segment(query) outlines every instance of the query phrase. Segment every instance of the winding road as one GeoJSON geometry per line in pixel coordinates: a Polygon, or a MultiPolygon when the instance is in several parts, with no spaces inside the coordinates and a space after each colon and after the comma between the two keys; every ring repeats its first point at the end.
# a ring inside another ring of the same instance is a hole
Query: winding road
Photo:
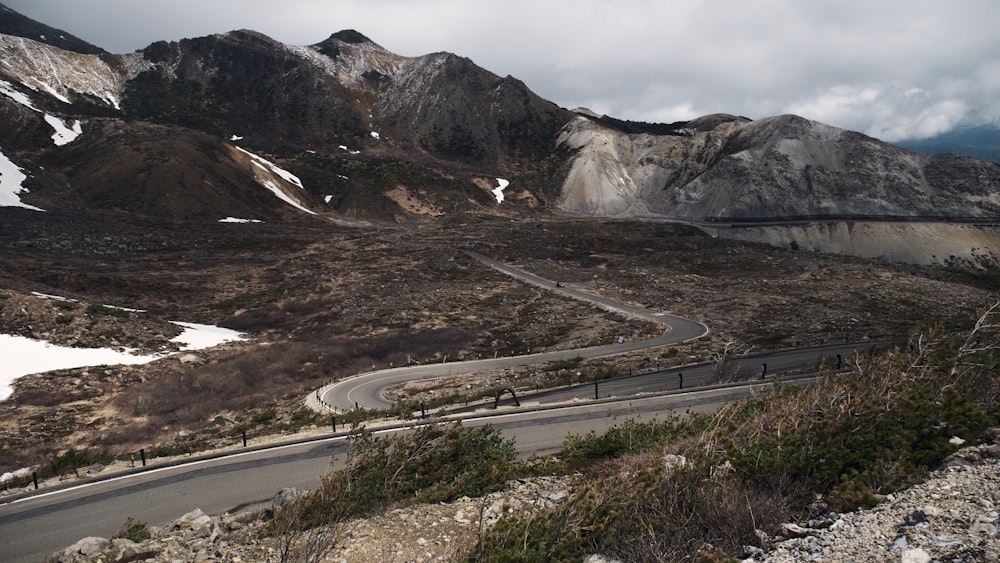
{"type": "Polygon", "coordinates": [[[384,397],[384,391],[389,387],[408,382],[518,366],[532,365],[577,358],[592,358],[614,355],[689,341],[707,335],[710,329],[704,324],[677,316],[650,310],[576,289],[515,268],[473,251],[462,250],[467,256],[503,273],[534,286],[592,304],[607,310],[660,324],[666,329],[662,334],[653,338],[579,349],[563,350],[516,356],[458,362],[402,367],[376,371],[348,378],[322,388],[307,398],[307,405],[322,411],[345,412],[356,408],[373,409],[388,409],[394,404],[384,397]]]}
{"type": "MultiPolygon", "coordinates": [[[[275,492],[284,487],[315,488],[321,476],[345,458],[347,432],[332,433],[316,438],[194,458],[182,464],[132,470],[129,474],[82,480],[0,502],[0,561],[37,561],[85,536],[111,536],[129,516],[156,526],[166,525],[197,506],[210,515],[266,506],[275,492]]],[[[603,432],[627,419],[648,420],[666,413],[703,410],[711,411],[732,400],[752,395],[759,386],[756,381],[691,389],[687,388],[708,379],[711,365],[703,364],[600,382],[602,401],[574,402],[582,396],[591,399],[592,384],[542,392],[530,397],[531,407],[495,410],[479,407],[458,416],[465,427],[490,424],[515,441],[521,456],[528,457],[558,452],[567,433],[603,432]],[[642,392],[648,395],[605,400],[605,393],[620,396],[642,392]],[[548,402],[560,404],[539,406],[548,402]]],[[[709,332],[703,324],[585,293],[504,265],[476,253],[465,251],[469,256],[520,280],[619,312],[664,324],[666,333],[651,339],[604,346],[490,360],[398,368],[352,378],[325,389],[320,396],[345,408],[354,408],[354,400],[370,409],[388,405],[381,392],[387,387],[408,380],[573,358],[605,356],[699,338],[709,332]]],[[[773,365],[768,373],[815,364],[819,358],[842,354],[865,345],[846,345],[757,356],[746,361],[773,365]]],[[[407,431],[411,423],[398,423],[374,433],[407,431]]]]}

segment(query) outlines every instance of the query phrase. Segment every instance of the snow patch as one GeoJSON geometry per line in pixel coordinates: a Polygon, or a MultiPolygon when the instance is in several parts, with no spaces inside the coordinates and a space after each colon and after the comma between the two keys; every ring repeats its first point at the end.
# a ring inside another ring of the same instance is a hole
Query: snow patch
{"type": "Polygon", "coordinates": [[[370,134],[373,139],[378,140],[380,139],[380,135],[378,132],[372,131],[370,134]]]}
{"type": "Polygon", "coordinates": [[[329,204],[332,200],[334,196],[332,195],[326,195],[324,199],[325,203],[329,204]]]}
{"type": "Polygon", "coordinates": [[[237,149],[251,157],[253,159],[253,163],[263,169],[267,170],[280,177],[287,182],[296,186],[302,190],[303,186],[299,178],[293,174],[279,167],[275,164],[259,156],[236,146],[237,149]]]}
{"type": "Polygon", "coordinates": [[[111,105],[117,110],[121,110],[120,103],[117,97],[113,93],[106,91],[99,97],[111,105]]]}
{"type": "MultiPolygon", "coordinates": [[[[79,120],[75,121],[73,126],[69,126],[59,118],[48,114],[44,114],[44,119],[55,131],[52,138],[57,146],[62,146],[71,142],[77,138],[82,132],[82,126],[79,120]]],[[[29,97],[15,89],[11,83],[0,80],[0,93],[35,112],[42,113],[41,111],[34,107],[29,97]]],[[[51,94],[58,97],[57,93],[45,84],[41,85],[50,90],[51,94]]],[[[68,100],[62,99],[62,100],[69,104],[68,100]]]]}
{"type": "MultiPolygon", "coordinates": [[[[0,401],[8,398],[13,392],[11,385],[16,378],[26,375],[57,370],[103,365],[135,365],[148,363],[165,357],[170,354],[139,355],[128,349],[96,348],[76,348],[60,346],[44,341],[0,333],[0,354],[5,360],[0,368],[0,401]]],[[[180,322],[173,322],[186,330],[170,341],[182,344],[181,350],[186,351],[198,350],[213,347],[223,343],[241,340],[245,336],[235,331],[214,326],[180,322]]]]}
{"type": "Polygon", "coordinates": [[[19,194],[29,192],[22,184],[27,177],[22,170],[0,151],[0,207],[20,207],[36,211],[44,211],[43,209],[20,202],[19,194]]]}
{"type": "Polygon", "coordinates": [[[498,187],[492,190],[492,192],[495,196],[498,203],[502,203],[504,200],[504,191],[509,185],[509,181],[501,178],[497,178],[497,182],[500,183],[498,187]]]}
{"type": "Polygon", "coordinates": [[[243,140],[245,138],[242,136],[234,135],[233,134],[229,140],[234,142],[243,140]]]}
{"type": "Polygon", "coordinates": [[[57,146],[63,146],[73,141],[82,134],[82,126],[79,120],[75,121],[71,128],[64,121],[57,117],[45,114],[45,121],[51,125],[56,132],[51,136],[57,146]]]}
{"type": "Polygon", "coordinates": [[[71,103],[67,96],[72,92],[97,97],[119,110],[118,99],[124,91],[126,83],[143,71],[154,67],[152,62],[145,60],[141,52],[125,55],[86,55],[64,50],[30,39],[0,34],[0,61],[7,75],[16,77],[25,86],[34,89],[36,85],[48,94],[65,103],[71,103]]]}
{"type": "Polygon", "coordinates": [[[244,219],[232,217],[227,217],[218,221],[218,222],[223,223],[238,223],[242,224],[247,223],[262,223],[265,221],[254,219],[244,219]]]}
{"type": "Polygon", "coordinates": [[[172,321],[171,322],[186,329],[183,333],[171,339],[171,342],[182,344],[181,351],[199,350],[213,347],[225,343],[242,340],[244,335],[236,331],[211,325],[172,321]]]}
{"type": "Polygon", "coordinates": [[[34,107],[30,99],[23,93],[15,89],[11,83],[1,80],[0,81],[0,92],[20,104],[34,111],[39,112],[39,110],[34,107]]]}
{"type": "Polygon", "coordinates": [[[351,150],[345,145],[340,145],[339,148],[347,153],[352,155],[356,155],[360,154],[360,151],[357,151],[351,150]]]}
{"type": "Polygon", "coordinates": [[[316,214],[315,212],[306,208],[289,196],[283,191],[273,182],[269,180],[262,180],[262,185],[270,190],[280,199],[300,210],[310,214],[316,214]]]}
{"type": "MultiPolygon", "coordinates": [[[[268,172],[301,189],[305,189],[304,188],[299,178],[269,161],[240,147],[233,145],[236,149],[250,157],[253,164],[263,170],[268,172]]],[[[257,179],[262,185],[270,190],[275,196],[300,210],[310,214],[317,214],[313,211],[308,209],[295,200],[281,189],[277,184],[270,179],[259,177],[257,179]]]]}
{"type": "Polygon", "coordinates": [[[0,475],[0,484],[6,483],[14,479],[24,478],[32,475],[32,472],[36,470],[39,466],[36,466],[21,468],[11,472],[6,472],[0,475]]]}
{"type": "Polygon", "coordinates": [[[37,82],[42,88],[44,90],[52,96],[63,103],[71,105],[70,100],[61,94],[49,85],[49,84],[39,81],[37,82]]]}

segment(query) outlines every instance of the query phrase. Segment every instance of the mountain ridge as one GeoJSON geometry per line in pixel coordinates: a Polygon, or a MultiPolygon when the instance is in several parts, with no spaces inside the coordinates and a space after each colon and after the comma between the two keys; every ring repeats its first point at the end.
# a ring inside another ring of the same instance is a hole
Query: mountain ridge
{"type": "MultiPolygon", "coordinates": [[[[789,115],[753,120],[721,113],[670,124],[639,123],[567,110],[537,96],[519,79],[492,74],[463,56],[441,52],[414,57],[393,54],[357,30],[342,30],[313,45],[289,46],[253,30],[237,30],[198,38],[155,42],[131,55],[79,54],[8,34],[0,35],[6,96],[0,96],[0,117],[14,135],[0,135],[0,146],[11,161],[28,171],[26,200],[55,205],[52,194],[74,192],[80,205],[105,200],[117,210],[186,219],[229,214],[222,202],[254,201],[236,208],[256,218],[290,217],[280,201],[246,197],[236,186],[260,182],[252,165],[236,166],[225,155],[233,145],[264,155],[304,180],[304,187],[283,186],[285,196],[298,198],[309,212],[395,224],[470,214],[528,217],[538,213],[563,213],[599,217],[650,217],[687,220],[805,217],[1000,217],[1000,165],[966,158],[915,153],[858,133],[789,115]],[[45,141],[55,119],[81,128],[72,151],[61,155],[45,141]],[[497,177],[509,183],[503,202],[491,193],[497,177]],[[130,142],[109,142],[110,131],[133,131],[130,142]],[[94,166],[74,166],[68,155],[85,160],[92,149],[94,166]],[[181,194],[168,206],[155,190],[181,194]],[[176,155],[190,155],[191,167],[178,162],[176,155]],[[49,68],[35,63],[42,59],[58,62],[49,68]],[[160,131],[161,140],[150,140],[151,131],[160,131]]],[[[956,240],[955,256],[969,255],[956,240]]]]}

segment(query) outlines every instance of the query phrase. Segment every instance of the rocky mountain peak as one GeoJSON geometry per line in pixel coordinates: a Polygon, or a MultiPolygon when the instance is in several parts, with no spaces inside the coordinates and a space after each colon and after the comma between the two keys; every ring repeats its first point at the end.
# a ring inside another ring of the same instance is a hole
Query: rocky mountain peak
{"type": "Polygon", "coordinates": [[[351,29],[345,29],[337,32],[331,35],[329,39],[332,40],[337,40],[344,43],[355,44],[372,43],[370,44],[377,45],[372,40],[358,31],[351,29]]]}
{"type": "Polygon", "coordinates": [[[384,53],[389,53],[385,49],[364,35],[357,31],[349,29],[336,32],[324,41],[311,46],[311,48],[328,57],[336,61],[341,57],[342,52],[346,47],[350,52],[361,51],[376,51],[384,53]]]}
{"type": "MultiPolygon", "coordinates": [[[[163,155],[145,159],[145,179],[188,167],[169,165],[177,154],[227,155],[230,140],[262,154],[282,153],[285,166],[302,177],[312,204],[335,213],[394,221],[416,219],[407,209],[493,212],[558,210],[595,216],[652,216],[704,221],[771,221],[792,218],[924,217],[971,218],[1000,216],[1000,167],[986,162],[913,153],[866,136],[788,114],[755,120],[721,112],[671,124],[626,121],[584,109],[569,111],[537,96],[518,78],[498,76],[460,55],[442,52],[410,57],[392,53],[354,29],[341,30],[312,46],[288,46],[256,31],[241,30],[173,42],[158,41],[131,55],[84,54],[85,48],[52,46],[53,33],[0,6],[0,145],[13,164],[24,170],[31,196],[41,202],[48,192],[121,192],[110,200],[134,200],[134,170],[108,164],[136,160],[127,147],[102,142],[100,135],[116,131],[163,155]],[[64,153],[44,153],[55,126],[81,128],[80,143],[64,153]],[[483,184],[501,176],[524,197],[506,199],[501,208],[483,184]],[[418,205],[397,194],[424,194],[418,205]],[[91,164],[105,162],[101,175],[91,164]],[[70,154],[86,162],[74,166],[70,154]],[[517,210],[517,201],[534,202],[517,210]]],[[[228,178],[214,185],[242,186],[241,172],[226,158],[204,163],[204,177],[228,178]]],[[[208,199],[195,196],[206,188],[192,175],[170,174],[184,183],[171,189],[207,206],[208,199]]],[[[226,209],[184,209],[184,216],[229,215],[226,209]]],[[[148,201],[156,200],[162,181],[149,181],[148,201]]],[[[258,209],[253,216],[273,217],[273,210],[258,209]]],[[[176,206],[143,207],[175,211],[176,206]]]]}
{"type": "Polygon", "coordinates": [[[29,39],[65,50],[83,54],[89,54],[93,55],[107,53],[104,49],[89,43],[62,30],[57,29],[36,21],[10,9],[6,5],[0,4],[0,33],[29,39]]]}

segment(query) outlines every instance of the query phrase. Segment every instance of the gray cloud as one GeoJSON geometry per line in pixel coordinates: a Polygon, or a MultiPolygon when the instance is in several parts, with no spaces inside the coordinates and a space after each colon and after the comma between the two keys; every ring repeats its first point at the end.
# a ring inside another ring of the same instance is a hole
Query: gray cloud
{"type": "Polygon", "coordinates": [[[157,40],[174,40],[243,28],[255,29],[287,44],[312,44],[341,29],[354,28],[396,53],[413,56],[444,50],[468,57],[494,73],[519,77],[541,96],[565,107],[584,107],[625,119],[648,121],[677,121],[719,111],[756,118],[788,112],[890,140],[925,137],[962,125],[1000,122],[1000,34],[993,28],[1000,19],[1000,3],[993,0],[809,0],[625,0],[613,3],[595,0],[509,0],[489,3],[460,0],[199,0],[148,3],[129,0],[7,0],[6,5],[44,23],[58,27],[114,52],[129,52],[157,40]]]}

